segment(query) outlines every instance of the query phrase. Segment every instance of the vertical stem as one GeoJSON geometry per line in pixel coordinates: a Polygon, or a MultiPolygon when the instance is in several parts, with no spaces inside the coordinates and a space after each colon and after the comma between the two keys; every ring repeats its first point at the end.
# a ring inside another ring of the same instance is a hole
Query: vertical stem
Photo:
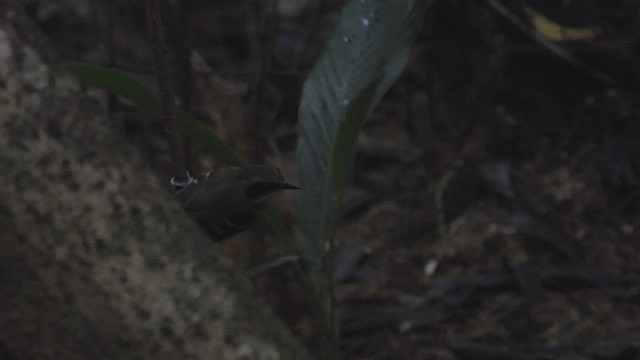
{"type": "Polygon", "coordinates": [[[307,24],[302,30],[303,32],[301,38],[300,36],[302,45],[300,49],[292,58],[292,62],[291,67],[294,72],[300,71],[301,69],[302,62],[310,46],[313,39],[313,35],[319,29],[318,23],[320,15],[320,8],[321,0],[315,0],[311,13],[310,19],[307,24]]]}
{"type": "MultiPolygon", "coordinates": [[[[117,52],[115,38],[115,22],[117,1],[111,1],[106,3],[107,11],[106,38],[107,51],[108,61],[108,66],[114,68],[117,66],[117,52]]],[[[112,115],[115,109],[116,103],[116,96],[110,92],[108,92],[107,107],[110,116],[112,115]]]]}
{"type": "MultiPolygon", "coordinates": [[[[178,97],[181,99],[181,104],[182,108],[188,111],[193,111],[192,93],[194,88],[195,81],[193,75],[191,64],[191,37],[189,31],[189,23],[188,18],[189,12],[188,1],[182,0],[177,5],[176,15],[175,27],[174,46],[177,60],[176,62],[179,69],[180,84],[178,97]]],[[[188,170],[192,173],[200,173],[199,163],[196,160],[196,150],[192,140],[184,137],[185,161],[188,170]]]]}
{"type": "Polygon", "coordinates": [[[161,14],[160,0],[145,0],[147,19],[149,31],[153,43],[155,64],[160,91],[164,114],[163,119],[164,128],[166,132],[174,163],[174,170],[175,174],[184,174],[186,171],[185,153],[181,137],[177,130],[175,96],[170,82],[169,61],[169,49],[167,43],[164,27],[161,14]]]}
{"type": "Polygon", "coordinates": [[[268,142],[265,136],[266,130],[272,126],[273,114],[268,106],[270,101],[267,96],[268,84],[268,75],[271,69],[271,59],[273,47],[273,41],[277,26],[277,8],[278,0],[248,0],[248,41],[250,46],[251,56],[257,70],[251,88],[251,96],[249,102],[249,112],[251,124],[249,135],[254,146],[249,157],[256,162],[262,162],[269,150],[268,142]]]}
{"type": "MultiPolygon", "coordinates": [[[[274,29],[273,25],[276,14],[277,0],[247,0],[246,5],[248,10],[247,37],[253,62],[257,69],[251,85],[249,105],[249,125],[247,129],[248,139],[251,143],[251,147],[246,155],[254,162],[259,163],[263,162],[270,149],[268,139],[266,135],[270,126],[270,115],[267,110],[267,87],[268,81],[267,77],[271,64],[272,41],[274,34],[274,29]]],[[[263,262],[267,246],[264,237],[254,233],[253,240],[250,244],[250,257],[252,263],[263,262]]]]}
{"type": "Polygon", "coordinates": [[[328,305],[329,307],[327,312],[328,330],[328,351],[329,355],[328,359],[338,359],[338,339],[336,319],[336,311],[335,290],[333,277],[335,242],[335,235],[329,239],[329,249],[326,255],[327,263],[326,270],[327,268],[326,274],[328,283],[327,288],[328,305]]]}

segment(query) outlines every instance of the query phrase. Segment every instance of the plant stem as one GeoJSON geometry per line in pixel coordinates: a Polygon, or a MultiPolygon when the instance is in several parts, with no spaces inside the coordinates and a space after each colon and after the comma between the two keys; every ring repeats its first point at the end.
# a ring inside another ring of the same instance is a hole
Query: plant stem
{"type": "Polygon", "coordinates": [[[149,33],[152,39],[153,44],[155,65],[164,113],[163,120],[164,128],[166,132],[169,145],[171,149],[174,165],[174,174],[181,175],[186,173],[186,158],[183,143],[177,127],[176,112],[175,95],[170,82],[169,59],[169,49],[167,43],[165,32],[165,28],[162,20],[160,0],[145,0],[147,18],[149,33]]]}

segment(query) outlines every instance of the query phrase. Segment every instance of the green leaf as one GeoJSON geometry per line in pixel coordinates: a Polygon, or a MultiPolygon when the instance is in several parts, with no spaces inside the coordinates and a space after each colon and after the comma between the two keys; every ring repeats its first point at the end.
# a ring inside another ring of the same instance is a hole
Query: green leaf
{"type": "MultiPolygon", "coordinates": [[[[106,91],[124,98],[132,102],[142,110],[158,116],[162,116],[162,105],[160,101],[147,87],[134,77],[121,70],[78,62],[68,62],[68,67],[83,83],[100,88],[106,91]]],[[[214,155],[229,165],[242,165],[246,162],[230,148],[215,132],[212,128],[199,121],[186,112],[177,109],[177,122],[178,128],[184,135],[193,139],[201,149],[214,155]]]]}
{"type": "Polygon", "coordinates": [[[383,96],[400,75],[408,60],[411,48],[425,11],[436,0],[354,0],[342,10],[337,27],[332,36],[325,51],[305,82],[299,112],[300,132],[297,153],[300,188],[299,199],[300,226],[302,234],[302,249],[316,281],[319,273],[327,274],[328,269],[324,269],[323,258],[333,238],[345,187],[350,178],[354,160],[357,139],[363,125],[383,96]]]}

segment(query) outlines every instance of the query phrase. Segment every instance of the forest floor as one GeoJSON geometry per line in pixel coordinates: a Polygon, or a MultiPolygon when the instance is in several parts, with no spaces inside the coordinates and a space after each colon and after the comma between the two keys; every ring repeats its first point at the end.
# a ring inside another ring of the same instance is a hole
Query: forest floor
{"type": "MultiPolygon", "coordinates": [[[[626,42],[638,19],[605,17],[626,2],[612,2],[610,12],[597,13],[566,1],[562,5],[579,13],[575,16],[587,23],[571,25],[599,32],[596,40],[561,42],[562,47],[589,66],[582,70],[543,46],[490,8],[471,0],[437,4],[429,15],[406,73],[382,101],[360,138],[353,183],[347,193],[344,214],[336,237],[335,275],[342,358],[348,359],[640,359],[640,215],[638,183],[640,160],[640,67],[634,47],[626,42]],[[608,80],[603,82],[596,74],[604,73],[608,80]]],[[[263,117],[269,124],[272,155],[287,177],[295,176],[295,116],[304,74],[317,55],[323,40],[312,37],[330,30],[331,11],[324,15],[313,14],[312,29],[307,18],[281,22],[272,35],[273,73],[267,73],[263,117]],[[294,56],[297,44],[306,49],[307,56],[294,56]]],[[[252,90],[252,51],[241,23],[248,21],[243,7],[225,2],[192,12],[190,19],[193,42],[212,69],[234,89],[252,90]]],[[[254,279],[257,288],[300,337],[310,336],[311,327],[302,313],[291,272],[285,268],[263,273],[254,279]]],[[[65,58],[96,59],[91,36],[76,32],[88,23],[49,18],[42,26],[65,58]]],[[[122,56],[134,63],[148,55],[135,53],[144,41],[144,26],[136,12],[124,12],[135,36],[120,36],[122,56]]],[[[544,1],[539,11],[551,16],[564,10],[544,1]]],[[[572,11],[554,20],[572,23],[572,11]]],[[[240,251],[231,244],[224,249],[237,258],[240,251]]],[[[238,103],[253,104],[251,96],[238,96],[238,103]]],[[[202,112],[222,110],[214,104],[202,112]]]]}

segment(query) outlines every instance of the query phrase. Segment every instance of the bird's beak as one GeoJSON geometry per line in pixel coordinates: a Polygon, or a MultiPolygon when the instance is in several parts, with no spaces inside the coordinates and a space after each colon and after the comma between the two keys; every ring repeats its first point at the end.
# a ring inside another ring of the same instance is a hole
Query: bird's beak
{"type": "Polygon", "coordinates": [[[301,189],[297,186],[283,181],[284,182],[278,182],[273,185],[279,186],[277,188],[277,190],[281,190],[290,189],[297,190],[301,189]]]}
{"type": "Polygon", "coordinates": [[[266,195],[277,191],[289,189],[299,189],[298,187],[292,184],[288,183],[284,181],[265,181],[263,182],[257,182],[250,185],[246,190],[248,196],[254,199],[258,199],[266,195]]]}

